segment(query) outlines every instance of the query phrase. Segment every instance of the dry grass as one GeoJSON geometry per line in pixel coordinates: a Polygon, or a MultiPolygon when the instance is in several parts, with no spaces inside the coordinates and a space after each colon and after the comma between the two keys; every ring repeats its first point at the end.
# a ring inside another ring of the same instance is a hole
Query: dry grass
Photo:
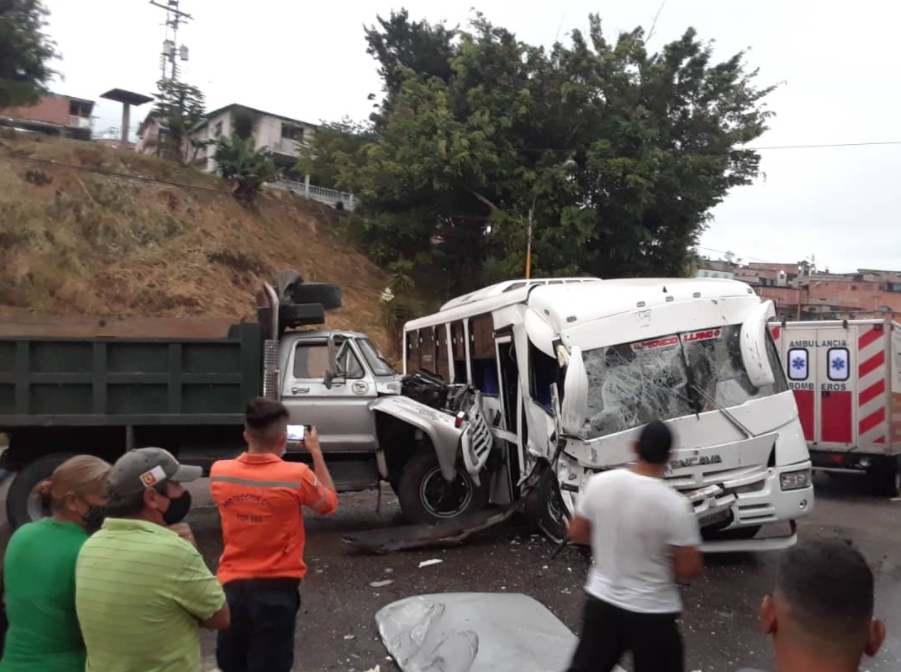
{"type": "Polygon", "coordinates": [[[344,288],[344,308],[329,315],[328,325],[337,328],[353,328],[368,332],[382,347],[389,347],[380,321],[378,296],[387,283],[382,271],[335,233],[342,216],[331,209],[292,194],[267,192],[261,197],[257,213],[245,211],[227,194],[131,181],[22,160],[36,158],[224,190],[229,188],[219,179],[149,157],[120,152],[90,143],[43,138],[15,139],[0,137],[0,317],[24,313],[36,315],[70,315],[253,318],[254,295],[263,280],[271,280],[279,269],[296,269],[309,281],[337,282],[344,288]]]}

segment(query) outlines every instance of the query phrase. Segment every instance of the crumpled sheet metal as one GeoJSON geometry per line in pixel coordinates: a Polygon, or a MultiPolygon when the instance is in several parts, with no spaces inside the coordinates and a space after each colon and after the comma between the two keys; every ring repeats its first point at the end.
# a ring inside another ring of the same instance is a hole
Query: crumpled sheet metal
{"type": "Polygon", "coordinates": [[[447,593],[411,597],[387,605],[376,614],[376,621],[384,644],[403,672],[560,672],[568,667],[577,640],[570,630],[539,602],[523,594],[465,593],[447,593]]]}

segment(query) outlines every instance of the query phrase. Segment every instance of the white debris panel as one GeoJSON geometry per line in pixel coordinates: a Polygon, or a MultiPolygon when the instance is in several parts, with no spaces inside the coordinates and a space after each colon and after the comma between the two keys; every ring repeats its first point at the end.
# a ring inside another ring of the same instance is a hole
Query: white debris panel
{"type": "Polygon", "coordinates": [[[465,593],[447,593],[411,597],[389,604],[377,613],[376,620],[383,643],[403,672],[558,672],[567,668],[577,640],[570,630],[539,602],[523,594],[465,593]]]}

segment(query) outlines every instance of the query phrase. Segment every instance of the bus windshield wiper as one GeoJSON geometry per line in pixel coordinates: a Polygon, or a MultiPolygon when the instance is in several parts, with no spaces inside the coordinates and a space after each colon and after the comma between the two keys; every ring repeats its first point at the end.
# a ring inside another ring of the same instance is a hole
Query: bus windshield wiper
{"type": "Polygon", "coordinates": [[[691,384],[694,391],[721,413],[741,431],[746,435],[746,438],[754,438],[757,436],[752,432],[731,413],[723,407],[711,396],[699,386],[696,384],[691,384]]]}

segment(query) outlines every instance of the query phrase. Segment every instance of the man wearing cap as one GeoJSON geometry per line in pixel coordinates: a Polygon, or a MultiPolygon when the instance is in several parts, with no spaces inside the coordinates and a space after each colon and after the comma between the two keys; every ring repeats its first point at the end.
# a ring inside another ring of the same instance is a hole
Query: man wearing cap
{"type": "Polygon", "coordinates": [[[129,451],[117,461],[110,472],[107,517],[103,525],[82,547],[76,569],[76,608],[87,650],[86,672],[197,672],[201,664],[198,628],[223,629],[229,625],[229,610],[222,588],[193,545],[168,528],[181,522],[190,508],[190,495],[181,484],[201,477],[201,468],[182,465],[168,452],[159,448],[146,448],[129,451]]]}

